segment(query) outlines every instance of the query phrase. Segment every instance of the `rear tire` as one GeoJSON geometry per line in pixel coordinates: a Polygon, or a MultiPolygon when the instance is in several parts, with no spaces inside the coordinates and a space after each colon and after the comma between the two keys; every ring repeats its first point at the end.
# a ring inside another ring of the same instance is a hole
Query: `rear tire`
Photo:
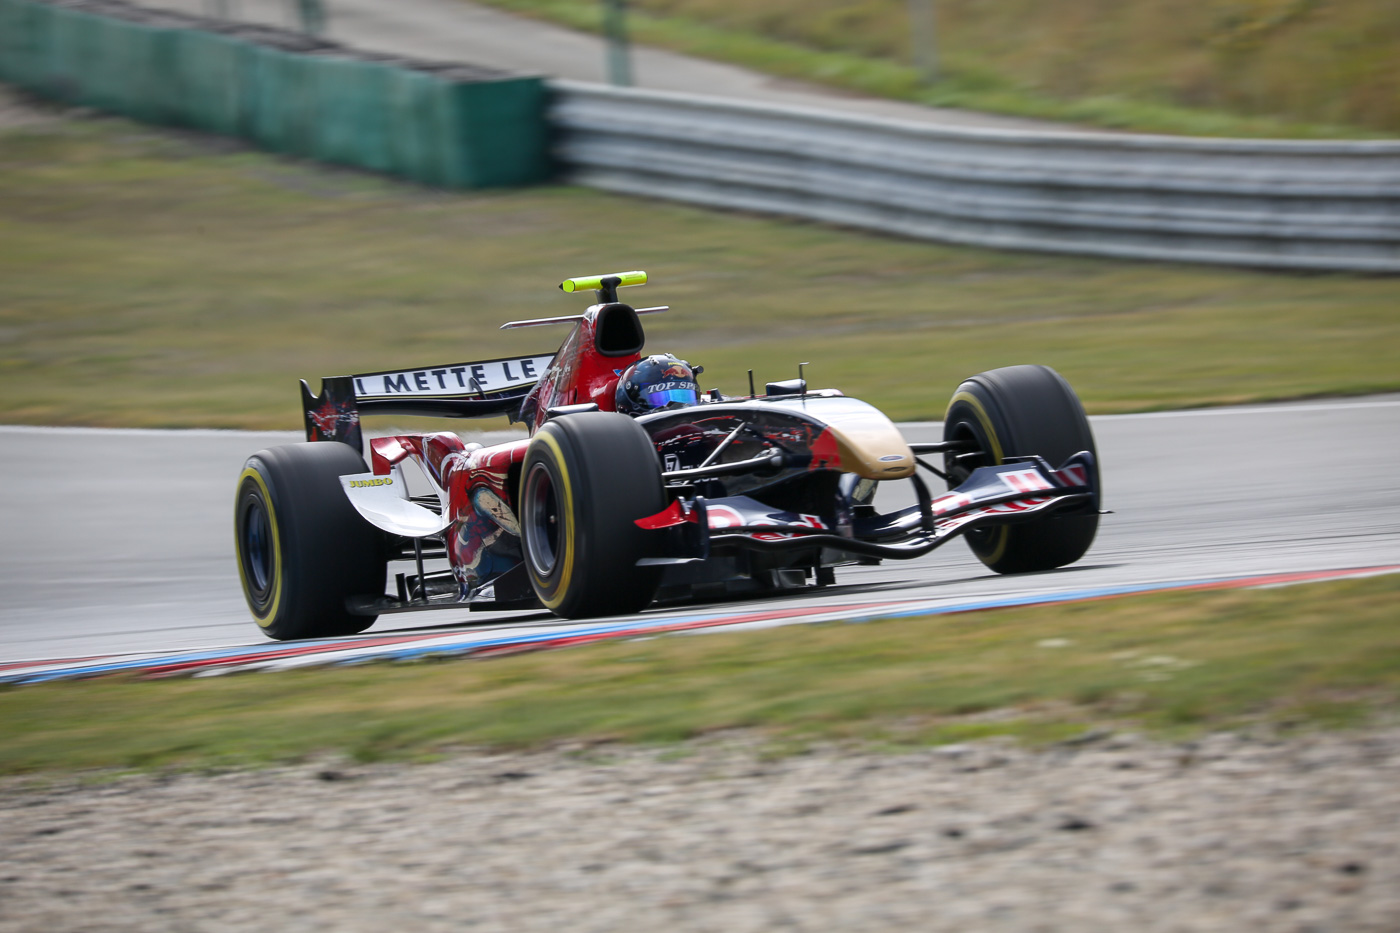
{"type": "Polygon", "coordinates": [[[635,566],[638,559],[647,556],[647,533],[634,521],[661,511],[667,502],[655,447],[646,431],[628,416],[609,412],[587,412],[551,419],[536,432],[523,463],[520,514],[524,556],[531,583],[542,604],[565,619],[637,612],[651,604],[662,576],[659,568],[635,566]]]}
{"type": "Polygon", "coordinates": [[[351,615],[345,607],[349,597],[384,595],[387,566],[385,536],[357,513],[340,485],[339,476],[366,471],[364,462],[353,448],[338,442],[318,442],[265,449],[249,458],[239,479],[235,507],[235,526],[237,557],[244,594],[255,621],[270,638],[285,640],[355,634],[371,626],[376,616],[351,615]]]}
{"type": "MultiPolygon", "coordinates": [[[[1058,373],[1046,366],[1020,365],[984,372],[965,381],[955,392],[945,417],[944,440],[976,441],[976,452],[944,455],[950,489],[960,485],[975,467],[1004,463],[1007,457],[1039,455],[1056,468],[1078,451],[1093,452],[1097,472],[1097,453],[1088,420],[1074,391],[1058,373]]],[[[1099,517],[1095,510],[1070,513],[1056,513],[1022,523],[1002,525],[971,531],[966,536],[973,553],[998,574],[1042,571],[1064,566],[1082,558],[1094,540],[1099,517]]]]}

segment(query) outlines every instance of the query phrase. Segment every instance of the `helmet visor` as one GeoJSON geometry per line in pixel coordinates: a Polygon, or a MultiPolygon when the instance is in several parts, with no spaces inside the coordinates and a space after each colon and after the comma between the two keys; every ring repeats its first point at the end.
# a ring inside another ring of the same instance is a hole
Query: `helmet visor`
{"type": "Polygon", "coordinates": [[[669,405],[678,403],[685,406],[697,405],[698,397],[695,389],[674,388],[670,390],[649,392],[646,397],[650,408],[663,408],[669,405]]]}

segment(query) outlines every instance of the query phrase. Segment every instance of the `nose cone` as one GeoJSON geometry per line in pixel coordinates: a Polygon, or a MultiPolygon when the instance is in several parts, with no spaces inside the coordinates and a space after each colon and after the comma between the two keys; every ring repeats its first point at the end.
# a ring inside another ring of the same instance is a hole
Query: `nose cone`
{"type": "Polygon", "coordinates": [[[843,469],[865,478],[881,480],[906,478],[916,470],[912,451],[898,430],[887,419],[884,426],[875,425],[856,427],[846,425],[829,427],[837,443],[843,469]]]}
{"type": "Polygon", "coordinates": [[[836,441],[842,469],[865,478],[881,480],[906,478],[915,471],[914,455],[901,433],[885,415],[873,406],[854,399],[840,398],[813,408],[813,412],[827,422],[829,430],[836,441]]]}

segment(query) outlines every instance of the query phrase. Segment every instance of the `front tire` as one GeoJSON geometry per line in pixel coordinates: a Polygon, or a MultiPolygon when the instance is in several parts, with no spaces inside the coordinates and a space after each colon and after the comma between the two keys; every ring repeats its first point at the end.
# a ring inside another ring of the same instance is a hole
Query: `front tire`
{"type": "MultiPolygon", "coordinates": [[[[1058,373],[1046,366],[1022,365],[993,370],[970,378],[957,388],[945,416],[944,440],[975,441],[976,451],[945,454],[950,489],[960,485],[976,467],[1001,464],[1009,457],[1039,455],[1056,468],[1080,450],[1094,453],[1097,472],[1097,453],[1088,420],[1074,391],[1058,373]]],[[[966,536],[973,553],[998,574],[1051,570],[1080,560],[1095,538],[1099,517],[1095,510],[1069,513],[1055,513],[1025,522],[972,530],[966,536]]]]}
{"type": "Polygon", "coordinates": [[[660,580],[660,568],[635,566],[638,559],[647,556],[647,534],[634,521],[663,510],[667,501],[654,445],[644,429],[627,416],[607,411],[571,414],[546,422],[535,434],[523,463],[520,513],[524,555],[531,583],[541,602],[555,614],[567,618],[636,613],[653,600],[660,580]]]}
{"type": "Polygon", "coordinates": [[[239,479],[235,507],[236,552],[244,594],[255,621],[270,638],[285,640],[355,634],[371,626],[376,616],[353,615],[345,608],[348,598],[384,595],[387,563],[384,534],[359,516],[341,488],[340,475],[365,472],[364,460],[350,446],[337,442],[319,442],[270,448],[250,456],[239,479]]]}

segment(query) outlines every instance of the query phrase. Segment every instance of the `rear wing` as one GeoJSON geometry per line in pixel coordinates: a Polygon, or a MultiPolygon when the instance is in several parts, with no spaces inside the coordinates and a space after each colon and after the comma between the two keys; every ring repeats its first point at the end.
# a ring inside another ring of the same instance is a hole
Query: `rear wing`
{"type": "Polygon", "coordinates": [[[554,355],[546,354],[323,378],[320,393],[313,395],[306,380],[300,382],[306,434],[309,441],[338,440],[363,451],[360,414],[387,414],[465,418],[504,416],[517,421],[522,402],[549,367],[554,355]]]}

